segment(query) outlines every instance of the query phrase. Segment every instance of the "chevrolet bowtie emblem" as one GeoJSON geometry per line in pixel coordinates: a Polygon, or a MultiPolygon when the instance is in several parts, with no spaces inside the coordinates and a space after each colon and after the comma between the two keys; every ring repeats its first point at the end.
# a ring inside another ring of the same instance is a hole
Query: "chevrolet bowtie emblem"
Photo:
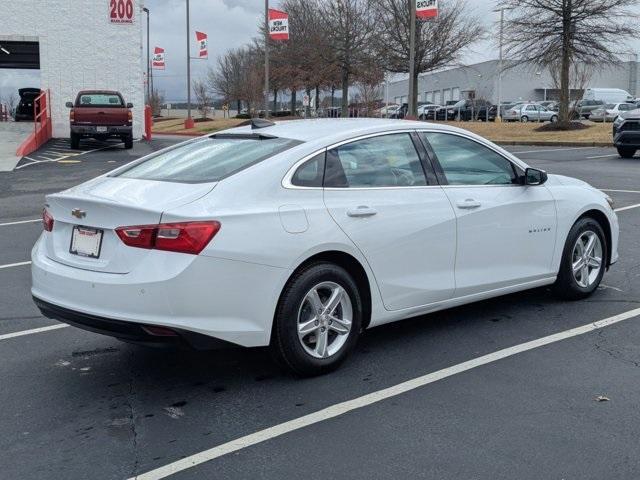
{"type": "Polygon", "coordinates": [[[79,219],[86,217],[86,212],[80,209],[76,208],[71,211],[71,214],[75,217],[79,219]]]}

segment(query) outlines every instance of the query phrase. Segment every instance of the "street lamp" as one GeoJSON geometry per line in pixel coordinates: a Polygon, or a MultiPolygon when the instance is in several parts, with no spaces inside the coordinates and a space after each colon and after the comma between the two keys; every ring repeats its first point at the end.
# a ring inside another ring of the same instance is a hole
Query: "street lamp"
{"type": "Polygon", "coordinates": [[[143,12],[145,12],[147,17],[147,76],[147,97],[146,104],[149,104],[151,98],[150,81],[151,83],[150,74],[150,39],[149,35],[150,33],[150,21],[149,17],[150,13],[149,9],[143,6],[143,12]]]}
{"type": "Polygon", "coordinates": [[[504,23],[504,14],[505,10],[509,10],[511,8],[502,7],[492,10],[495,12],[500,12],[500,18],[499,41],[499,66],[498,70],[497,107],[497,113],[496,120],[501,121],[502,119],[501,111],[502,93],[502,82],[503,60],[503,45],[504,23]]]}

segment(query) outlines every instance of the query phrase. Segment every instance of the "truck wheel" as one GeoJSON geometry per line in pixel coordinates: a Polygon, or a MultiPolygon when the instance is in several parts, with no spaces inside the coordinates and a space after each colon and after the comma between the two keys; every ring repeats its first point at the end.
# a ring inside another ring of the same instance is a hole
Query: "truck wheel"
{"type": "Polygon", "coordinates": [[[74,149],[79,149],[79,147],[80,137],[77,135],[72,133],[70,136],[70,140],[71,148],[74,149]]]}
{"type": "Polygon", "coordinates": [[[132,149],[133,147],[133,139],[132,135],[130,135],[124,138],[124,145],[125,149],[132,149]]]}
{"type": "Polygon", "coordinates": [[[621,158],[631,158],[635,155],[636,151],[636,149],[632,147],[617,147],[617,150],[621,158]]]}

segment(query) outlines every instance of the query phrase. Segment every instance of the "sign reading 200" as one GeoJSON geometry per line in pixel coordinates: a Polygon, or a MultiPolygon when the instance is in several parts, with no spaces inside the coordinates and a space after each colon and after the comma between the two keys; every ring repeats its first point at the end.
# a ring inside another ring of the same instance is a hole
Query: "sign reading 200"
{"type": "Polygon", "coordinates": [[[134,21],[134,0],[109,0],[109,17],[111,23],[122,24],[132,24],[134,21]]]}

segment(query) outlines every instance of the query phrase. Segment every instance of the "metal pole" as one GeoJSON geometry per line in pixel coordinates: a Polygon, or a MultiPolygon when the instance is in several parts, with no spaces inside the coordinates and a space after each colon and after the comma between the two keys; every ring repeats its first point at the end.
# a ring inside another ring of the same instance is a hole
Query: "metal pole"
{"type": "Polygon", "coordinates": [[[269,90],[269,20],[268,16],[269,4],[269,0],[265,0],[265,67],[264,65],[265,71],[264,98],[264,104],[265,118],[268,118],[269,90]]]}
{"type": "Polygon", "coordinates": [[[150,32],[150,19],[149,17],[150,13],[148,8],[144,7],[143,10],[147,16],[147,99],[146,103],[149,104],[151,96],[150,83],[151,82],[150,77],[150,36],[149,38],[150,32]]]}
{"type": "Polygon", "coordinates": [[[188,115],[186,123],[188,128],[192,128],[191,107],[191,82],[190,59],[190,23],[189,4],[189,0],[186,0],[186,19],[187,33],[186,37],[187,41],[186,43],[187,63],[187,107],[188,115]]]}
{"type": "Polygon", "coordinates": [[[504,16],[504,8],[500,8],[500,20],[499,43],[499,62],[498,73],[497,104],[497,119],[502,120],[501,101],[502,103],[502,81],[503,59],[503,38],[504,16]]]}
{"type": "Polygon", "coordinates": [[[388,110],[389,106],[389,87],[388,72],[385,72],[385,118],[388,118],[389,114],[388,110]]]}
{"type": "Polygon", "coordinates": [[[415,82],[414,78],[415,74],[415,47],[416,25],[416,0],[409,0],[410,6],[410,38],[409,42],[410,46],[409,64],[409,81],[408,104],[407,116],[412,117],[416,117],[416,108],[417,100],[414,96],[415,86],[415,82]]]}

